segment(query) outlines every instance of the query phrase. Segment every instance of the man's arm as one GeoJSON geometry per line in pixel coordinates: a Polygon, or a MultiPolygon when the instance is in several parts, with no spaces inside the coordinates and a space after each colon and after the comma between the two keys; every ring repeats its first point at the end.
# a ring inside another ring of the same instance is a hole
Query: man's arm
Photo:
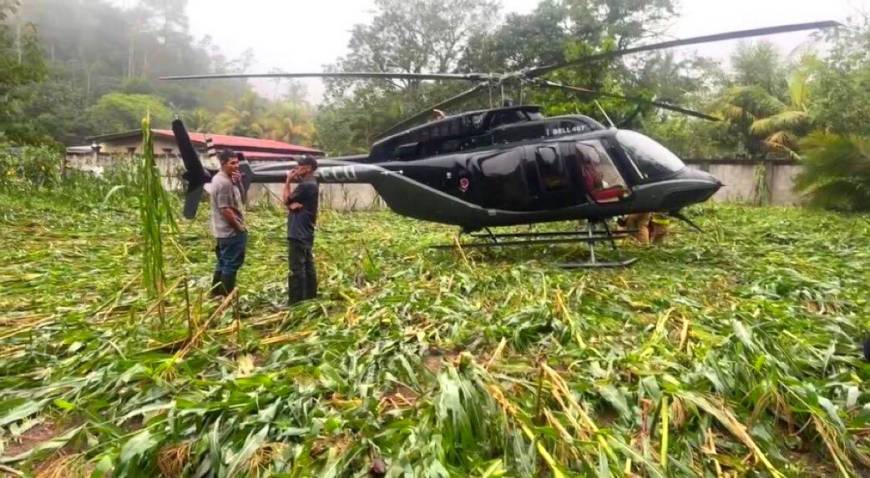
{"type": "Polygon", "coordinates": [[[282,203],[285,205],[289,205],[289,201],[292,193],[291,188],[291,183],[294,176],[293,170],[289,170],[286,179],[283,186],[282,195],[282,203]]]}
{"type": "Polygon", "coordinates": [[[245,229],[238,217],[235,210],[230,207],[221,207],[220,212],[224,219],[230,224],[232,228],[238,232],[243,232],[245,229]]]}
{"type": "Polygon", "coordinates": [[[314,190],[313,185],[308,183],[303,182],[303,183],[298,184],[294,191],[290,194],[285,202],[290,210],[294,212],[303,208],[302,201],[309,200],[314,190]]]}

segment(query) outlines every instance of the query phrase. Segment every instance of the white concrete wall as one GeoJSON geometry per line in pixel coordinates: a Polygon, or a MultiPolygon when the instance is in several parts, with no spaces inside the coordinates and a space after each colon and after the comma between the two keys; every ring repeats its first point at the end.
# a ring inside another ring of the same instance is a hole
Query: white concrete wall
{"type": "MultiPolygon", "coordinates": [[[[365,184],[320,184],[320,203],[322,207],[337,210],[372,210],[383,209],[385,205],[372,186],[365,184]]],[[[261,201],[270,201],[279,206],[283,185],[279,184],[253,184],[248,193],[248,203],[255,203],[261,201]]]]}
{"type": "MultiPolygon", "coordinates": [[[[364,210],[381,209],[386,206],[371,185],[363,184],[320,184],[320,203],[323,208],[341,210],[364,210]]],[[[87,171],[99,176],[108,168],[116,166],[126,165],[132,168],[139,157],[132,157],[127,154],[106,155],[102,154],[97,157],[92,154],[67,156],[67,168],[76,170],[87,171]]],[[[164,186],[167,190],[180,192],[184,190],[184,185],[181,176],[183,172],[183,166],[179,158],[159,155],[154,160],[163,179],[164,186]]],[[[248,202],[253,203],[266,200],[279,204],[283,185],[279,184],[253,184],[248,194],[248,202]]]]}
{"type": "Polygon", "coordinates": [[[713,197],[713,201],[722,202],[759,203],[759,197],[764,191],[759,191],[759,186],[767,186],[767,197],[760,202],[768,201],[772,205],[798,205],[802,201],[800,195],[793,190],[795,177],[800,171],[800,165],[780,162],[770,162],[766,163],[766,172],[759,170],[765,163],[758,161],[747,160],[743,161],[736,160],[727,162],[715,161],[706,163],[698,161],[689,163],[689,167],[706,171],[719,179],[725,186],[713,197]],[[764,178],[759,178],[758,174],[764,174],[764,178]]]}
{"type": "Polygon", "coordinates": [[[771,203],[777,205],[797,205],[802,203],[803,199],[800,194],[794,190],[795,179],[801,171],[801,166],[797,164],[792,165],[779,165],[773,168],[773,174],[771,182],[771,203]]]}

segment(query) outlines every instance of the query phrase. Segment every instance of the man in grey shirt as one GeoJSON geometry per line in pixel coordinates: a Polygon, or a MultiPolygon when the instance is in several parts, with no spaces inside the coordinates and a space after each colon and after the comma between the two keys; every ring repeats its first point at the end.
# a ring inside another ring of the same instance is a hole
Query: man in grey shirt
{"type": "Polygon", "coordinates": [[[240,176],[238,157],[228,151],[222,151],[218,154],[221,170],[211,180],[211,216],[212,230],[217,242],[215,250],[217,262],[213,277],[212,292],[214,296],[227,295],[235,289],[236,276],[237,272],[244,262],[247,239],[247,232],[243,215],[242,196],[238,184],[240,176]]]}

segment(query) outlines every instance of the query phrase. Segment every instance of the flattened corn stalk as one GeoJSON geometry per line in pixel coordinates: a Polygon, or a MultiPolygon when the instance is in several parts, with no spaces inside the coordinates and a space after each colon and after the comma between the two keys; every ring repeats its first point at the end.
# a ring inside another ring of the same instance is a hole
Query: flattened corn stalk
{"type": "Polygon", "coordinates": [[[866,284],[870,282],[870,226],[864,217],[827,215],[812,211],[715,206],[696,214],[717,239],[673,232],[670,243],[654,249],[628,248],[642,260],[630,270],[567,274],[554,264],[581,258],[582,248],[557,247],[515,251],[424,252],[426,244],[443,242],[450,234],[439,226],[408,221],[386,213],[321,214],[316,250],[323,291],[320,301],[284,309],[285,249],[280,211],[251,211],[252,243],[239,282],[240,329],[226,307],[202,300],[213,263],[203,219],[166,236],[166,287],[159,300],[133,286],[141,269],[136,197],[113,194],[110,208],[102,201],[111,187],[94,180],[36,194],[0,193],[8,212],[0,218],[0,240],[17,246],[0,250],[0,338],[0,464],[30,473],[51,462],[48,448],[10,463],[6,452],[41,423],[74,432],[49,441],[83,466],[113,470],[113,476],[171,473],[226,475],[230,470],[310,476],[366,474],[377,457],[384,460],[389,476],[534,475],[539,462],[550,475],[638,474],[680,476],[762,473],[770,475],[855,475],[865,471],[867,378],[853,342],[867,326],[866,284]],[[166,322],[158,328],[148,320],[162,301],[166,322]]]}

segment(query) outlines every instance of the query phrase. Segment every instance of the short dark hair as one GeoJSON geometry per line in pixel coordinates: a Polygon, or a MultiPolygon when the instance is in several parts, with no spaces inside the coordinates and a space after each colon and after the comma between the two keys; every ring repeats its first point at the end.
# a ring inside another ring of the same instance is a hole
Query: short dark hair
{"type": "Polygon", "coordinates": [[[229,150],[219,150],[217,156],[219,161],[221,165],[222,165],[233,159],[237,157],[235,153],[229,150]]]}
{"type": "Polygon", "coordinates": [[[300,158],[297,162],[298,165],[303,166],[311,166],[314,171],[319,167],[315,158],[311,156],[305,155],[300,158]]]}

